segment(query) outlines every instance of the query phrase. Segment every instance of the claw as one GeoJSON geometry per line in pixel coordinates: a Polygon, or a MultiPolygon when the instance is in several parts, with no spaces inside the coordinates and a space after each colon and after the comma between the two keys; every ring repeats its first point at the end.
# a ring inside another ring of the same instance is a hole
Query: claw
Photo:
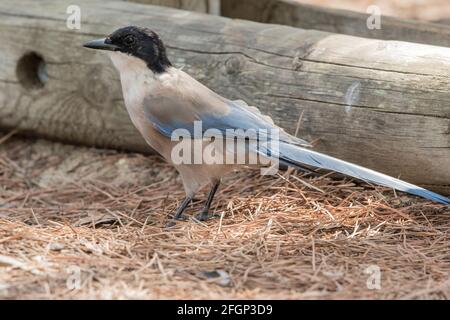
{"type": "Polygon", "coordinates": [[[176,221],[174,220],[170,220],[172,221],[167,222],[164,228],[170,228],[175,226],[176,225],[176,221]]]}
{"type": "Polygon", "coordinates": [[[196,215],[195,214],[195,219],[199,221],[206,221],[212,218],[216,218],[220,217],[220,215],[214,214],[209,214],[206,212],[202,212],[196,215]]]}
{"type": "Polygon", "coordinates": [[[187,216],[184,215],[184,214],[177,217],[172,217],[171,220],[166,223],[165,228],[168,228],[172,227],[176,225],[176,221],[186,221],[188,220],[187,216]]]}

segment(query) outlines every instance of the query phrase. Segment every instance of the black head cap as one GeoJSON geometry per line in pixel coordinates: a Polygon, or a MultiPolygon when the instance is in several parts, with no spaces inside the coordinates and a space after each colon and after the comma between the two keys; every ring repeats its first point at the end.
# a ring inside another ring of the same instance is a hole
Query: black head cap
{"type": "Polygon", "coordinates": [[[163,73],[171,64],[167,57],[165,48],[163,43],[159,36],[153,31],[147,28],[132,26],[126,26],[115,31],[105,39],[95,40],[85,44],[86,47],[97,49],[117,51],[128,54],[141,59],[146,62],[147,66],[155,73],[163,73]]]}

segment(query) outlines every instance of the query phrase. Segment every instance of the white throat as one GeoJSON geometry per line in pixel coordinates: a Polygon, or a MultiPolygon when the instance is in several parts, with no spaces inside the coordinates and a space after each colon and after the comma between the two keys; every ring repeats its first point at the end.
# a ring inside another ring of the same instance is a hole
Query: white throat
{"type": "Polygon", "coordinates": [[[153,74],[153,72],[149,69],[144,61],[131,55],[126,54],[121,52],[113,51],[109,51],[109,55],[115,67],[121,75],[124,73],[131,72],[138,73],[143,72],[147,72],[147,70],[153,74]]]}
{"type": "Polygon", "coordinates": [[[124,96],[127,95],[128,91],[140,86],[145,85],[147,90],[156,85],[169,86],[176,86],[182,71],[172,67],[168,67],[164,73],[154,73],[143,60],[130,55],[119,52],[109,52],[110,57],[115,67],[118,71],[120,75],[124,96]]]}
{"type": "Polygon", "coordinates": [[[133,109],[140,108],[144,100],[150,93],[163,87],[171,86],[173,88],[177,87],[179,70],[172,67],[169,67],[166,72],[159,74],[155,74],[146,64],[143,60],[120,52],[109,52],[110,57],[115,67],[119,72],[125,104],[129,112],[133,109]]]}

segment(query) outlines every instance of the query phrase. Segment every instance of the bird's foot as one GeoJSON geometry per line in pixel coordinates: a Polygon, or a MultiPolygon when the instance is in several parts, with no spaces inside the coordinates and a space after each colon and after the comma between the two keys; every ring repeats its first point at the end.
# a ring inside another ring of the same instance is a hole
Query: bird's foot
{"type": "Polygon", "coordinates": [[[164,228],[170,228],[175,226],[176,225],[176,221],[172,219],[173,220],[171,220],[166,223],[164,228]]]}
{"type": "Polygon", "coordinates": [[[174,217],[173,220],[183,221],[187,221],[188,219],[189,218],[185,215],[183,214],[177,217],[174,217]]]}
{"type": "Polygon", "coordinates": [[[187,215],[186,217],[183,213],[182,215],[172,217],[167,223],[166,222],[165,228],[169,228],[172,227],[176,225],[176,221],[184,221],[188,220],[187,215]]]}
{"type": "Polygon", "coordinates": [[[195,219],[199,221],[206,221],[212,218],[217,218],[221,216],[217,214],[210,214],[206,211],[207,212],[203,211],[202,212],[196,215],[195,214],[195,219]]]}

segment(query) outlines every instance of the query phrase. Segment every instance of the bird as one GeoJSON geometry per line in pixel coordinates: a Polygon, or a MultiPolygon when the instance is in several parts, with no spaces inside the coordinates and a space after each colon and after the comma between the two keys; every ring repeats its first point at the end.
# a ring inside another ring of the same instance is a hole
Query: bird
{"type": "MultiPolygon", "coordinates": [[[[246,156],[259,156],[263,159],[312,174],[317,173],[316,169],[325,169],[343,174],[371,183],[391,188],[425,198],[446,205],[450,204],[449,198],[412,184],[376,171],[314,151],[310,143],[291,135],[276,125],[270,117],[261,113],[258,108],[249,105],[241,100],[230,100],[213,91],[189,75],[180,68],[174,67],[168,58],[165,45],[157,33],[147,27],[127,26],[116,30],[104,38],[89,41],[83,44],[87,48],[106,51],[119,74],[126,108],[132,122],[149,145],[177,169],[181,177],[186,196],[172,216],[172,225],[178,220],[186,219],[183,213],[200,189],[211,186],[206,202],[200,213],[195,216],[199,221],[205,221],[211,217],[210,211],[211,203],[223,177],[228,173],[241,167],[242,163],[235,161],[222,162],[190,161],[174,161],[173,149],[178,148],[181,140],[188,144],[194,144],[201,140],[200,146],[205,147],[212,142],[203,136],[208,131],[213,130],[217,133],[226,135],[224,140],[243,141],[246,156]],[[186,136],[177,140],[172,137],[182,131],[186,136]],[[256,133],[246,136],[241,133],[245,130],[256,133]],[[273,138],[268,131],[278,133],[273,138]],[[271,143],[259,143],[265,140],[271,143]]],[[[223,147],[222,141],[222,156],[231,155],[231,160],[236,160],[236,148],[223,147]]],[[[194,159],[198,150],[194,149],[194,159]]],[[[187,157],[192,161],[192,154],[187,157]]]]}

